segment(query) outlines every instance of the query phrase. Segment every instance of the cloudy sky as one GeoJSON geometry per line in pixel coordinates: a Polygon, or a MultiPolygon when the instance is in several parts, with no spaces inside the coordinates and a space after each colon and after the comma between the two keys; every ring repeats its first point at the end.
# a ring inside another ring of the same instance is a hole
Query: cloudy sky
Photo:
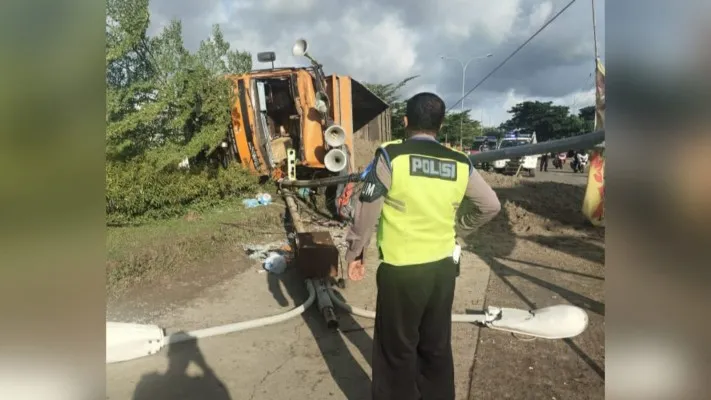
{"type": "MultiPolygon", "coordinates": [[[[457,61],[440,59],[444,56],[466,60],[492,53],[492,57],[472,61],[467,69],[467,91],[496,66],[570,0],[369,0],[347,1],[319,0],[150,0],[151,26],[148,34],[157,34],[170,19],[179,19],[183,22],[184,43],[192,51],[208,36],[213,24],[219,24],[232,47],[253,52],[276,51],[278,65],[305,65],[304,61],[291,56],[291,46],[298,37],[308,39],[310,53],[324,65],[325,72],[351,75],[359,81],[383,83],[393,82],[412,75],[420,75],[402,94],[407,96],[420,91],[432,91],[443,97],[449,106],[461,98],[462,67],[457,61]]],[[[508,118],[507,110],[513,105],[524,100],[552,101],[575,109],[594,104],[592,7],[590,0],[579,0],[464,101],[474,119],[482,119],[485,125],[496,125],[508,118]]],[[[604,0],[596,0],[599,50],[604,61],[605,22],[604,0]]]]}

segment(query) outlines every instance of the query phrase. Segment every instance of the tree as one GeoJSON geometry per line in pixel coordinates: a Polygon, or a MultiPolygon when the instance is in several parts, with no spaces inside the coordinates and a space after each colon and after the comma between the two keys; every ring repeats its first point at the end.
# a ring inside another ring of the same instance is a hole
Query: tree
{"type": "Polygon", "coordinates": [[[527,101],[514,105],[508,112],[513,115],[510,119],[500,125],[500,128],[507,131],[515,129],[519,129],[527,133],[536,133],[538,141],[544,141],[566,137],[578,134],[585,130],[583,122],[578,116],[570,114],[568,107],[553,105],[552,102],[527,101]]]}
{"type": "Polygon", "coordinates": [[[201,42],[196,55],[198,61],[216,76],[227,74],[236,74],[246,72],[252,69],[252,63],[251,54],[247,52],[231,51],[229,43],[225,41],[219,25],[213,25],[211,38],[201,42]]]}
{"type": "Polygon", "coordinates": [[[233,90],[223,74],[248,72],[251,68],[251,55],[245,52],[231,51],[218,26],[214,25],[211,37],[201,43],[197,52],[191,53],[183,45],[181,21],[173,20],[157,36],[150,38],[146,33],[149,21],[148,0],[107,0],[106,33],[106,204],[107,220],[116,223],[134,222],[140,218],[178,216],[185,207],[199,203],[205,205],[214,204],[225,197],[253,190],[256,179],[240,167],[217,170],[207,163],[197,163],[186,171],[175,168],[182,159],[208,153],[224,139],[230,118],[229,112],[233,90]]]}
{"type": "Polygon", "coordinates": [[[377,83],[364,83],[365,86],[382,100],[391,106],[394,104],[402,101],[400,97],[400,90],[404,87],[411,81],[419,77],[417,74],[406,78],[396,83],[379,84],[377,83]]]}
{"type": "Polygon", "coordinates": [[[156,69],[149,56],[150,48],[146,35],[149,20],[148,9],[148,0],[107,0],[106,35],[107,103],[106,119],[107,123],[106,139],[107,145],[107,157],[128,156],[140,152],[139,148],[148,147],[152,136],[156,133],[155,121],[159,108],[151,107],[156,91],[155,81],[156,69]]]}
{"type": "Polygon", "coordinates": [[[379,84],[375,83],[363,83],[367,88],[385,102],[390,105],[391,111],[391,121],[392,139],[398,139],[405,138],[404,116],[405,116],[405,101],[401,99],[400,91],[404,87],[411,81],[417,78],[417,75],[408,77],[396,83],[379,84]]]}
{"type": "Polygon", "coordinates": [[[216,146],[224,135],[229,121],[230,83],[221,76],[228,73],[243,73],[251,69],[251,55],[245,52],[231,51],[218,26],[214,25],[211,39],[202,42],[198,51],[193,55],[183,46],[181,21],[173,21],[156,37],[148,38],[146,34],[149,18],[147,0],[108,0],[106,25],[107,107],[106,151],[108,160],[126,162],[136,159],[149,161],[159,167],[176,163],[185,156],[192,156],[216,146]]]}
{"type": "MultiPolygon", "coordinates": [[[[392,107],[391,108],[391,126],[393,139],[402,139],[406,137],[404,124],[405,108],[405,101],[401,99],[400,91],[410,82],[419,76],[410,76],[396,83],[376,84],[378,83],[363,83],[367,88],[392,107]]],[[[480,121],[471,120],[469,114],[469,110],[462,112],[447,113],[442,129],[439,133],[438,140],[443,142],[446,136],[450,142],[459,142],[460,132],[460,126],[463,133],[463,143],[465,147],[471,146],[474,136],[481,135],[482,131],[480,121]]]]}
{"type": "Polygon", "coordinates": [[[582,122],[584,127],[584,131],[589,132],[594,130],[596,107],[593,105],[579,109],[578,116],[582,122]]]}
{"type": "Polygon", "coordinates": [[[470,148],[475,137],[481,135],[483,131],[481,125],[480,121],[472,120],[470,116],[470,110],[466,110],[463,112],[452,112],[447,114],[442,128],[439,133],[438,140],[443,143],[447,140],[451,143],[458,145],[460,136],[461,135],[463,139],[462,142],[464,148],[470,148]]]}

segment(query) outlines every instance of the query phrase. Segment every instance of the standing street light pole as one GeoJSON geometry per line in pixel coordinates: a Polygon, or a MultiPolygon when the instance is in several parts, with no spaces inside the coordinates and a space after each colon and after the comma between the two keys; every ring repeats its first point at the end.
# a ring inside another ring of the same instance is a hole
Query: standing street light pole
{"type": "MultiPolygon", "coordinates": [[[[445,56],[441,56],[441,60],[453,60],[459,62],[462,69],[462,87],[461,93],[462,99],[460,103],[462,116],[460,118],[460,150],[463,150],[463,122],[464,104],[465,90],[466,70],[469,65],[472,61],[492,57],[494,54],[488,53],[487,55],[470,58],[465,64],[462,60],[456,58],[445,56]]],[[[445,139],[445,143],[448,144],[448,138],[446,133],[445,139]]]]}

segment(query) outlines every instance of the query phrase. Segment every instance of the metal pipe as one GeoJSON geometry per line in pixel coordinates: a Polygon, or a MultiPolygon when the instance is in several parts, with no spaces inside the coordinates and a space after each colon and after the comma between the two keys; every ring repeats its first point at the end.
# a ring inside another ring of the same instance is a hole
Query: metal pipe
{"type": "Polygon", "coordinates": [[[337,185],[350,182],[357,182],[362,180],[361,174],[355,173],[354,174],[334,176],[332,177],[322,178],[310,180],[296,180],[292,181],[286,179],[279,182],[282,187],[301,188],[312,188],[337,185]]]}
{"type": "Polygon", "coordinates": [[[331,300],[330,291],[326,284],[320,279],[311,279],[315,288],[317,305],[319,310],[326,320],[327,326],[331,329],[338,329],[339,324],[334,311],[334,306],[331,300]]]}

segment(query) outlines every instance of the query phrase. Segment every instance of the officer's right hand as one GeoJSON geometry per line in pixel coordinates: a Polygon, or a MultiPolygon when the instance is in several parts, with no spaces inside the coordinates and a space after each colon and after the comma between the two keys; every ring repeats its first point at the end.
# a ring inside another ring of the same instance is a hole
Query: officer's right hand
{"type": "Polygon", "coordinates": [[[365,267],[361,260],[355,260],[348,265],[348,274],[349,280],[355,281],[359,281],[363,279],[365,275],[365,267]]]}

